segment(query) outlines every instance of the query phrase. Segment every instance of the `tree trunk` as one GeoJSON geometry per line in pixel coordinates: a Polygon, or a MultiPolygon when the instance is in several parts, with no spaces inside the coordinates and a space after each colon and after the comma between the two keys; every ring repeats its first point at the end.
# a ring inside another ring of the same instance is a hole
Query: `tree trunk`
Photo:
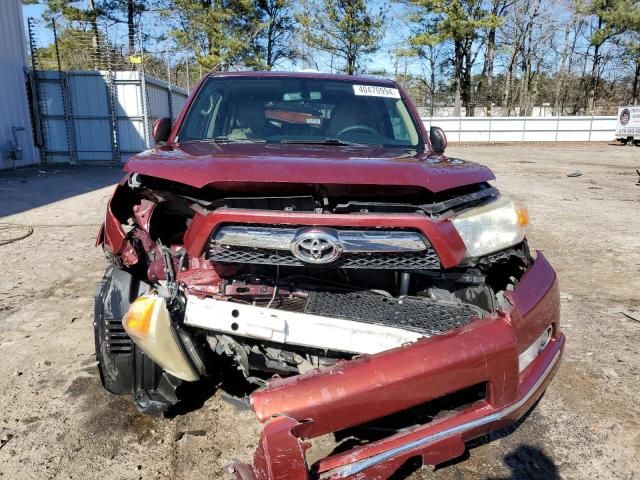
{"type": "Polygon", "coordinates": [[[636,65],[633,83],[632,90],[632,105],[640,105],[640,57],[636,59],[636,65]]]}
{"type": "MultiPolygon", "coordinates": [[[[599,67],[600,57],[599,53],[600,51],[601,43],[594,43],[594,50],[593,61],[592,65],[590,86],[588,94],[587,107],[587,113],[593,115],[595,106],[596,89],[598,84],[599,76],[599,67]]],[[[601,17],[598,17],[598,31],[602,29],[603,21],[601,17]]]]}
{"type": "Polygon", "coordinates": [[[523,66],[522,84],[520,100],[520,116],[528,116],[531,110],[531,84],[533,75],[532,70],[533,43],[532,30],[531,28],[528,33],[522,48],[523,66]]]}
{"type": "Polygon", "coordinates": [[[515,64],[518,52],[515,46],[509,62],[506,74],[503,94],[502,103],[503,109],[506,109],[506,116],[510,116],[511,108],[510,101],[511,103],[511,87],[513,75],[513,71],[515,64]]]}
{"type": "Polygon", "coordinates": [[[454,88],[454,115],[459,116],[461,115],[461,98],[462,76],[462,70],[463,56],[462,47],[459,41],[455,41],[454,66],[455,85],[454,88]]]}
{"type": "Polygon", "coordinates": [[[268,30],[267,40],[266,63],[268,70],[271,70],[273,66],[273,34],[274,36],[273,27],[273,19],[270,23],[268,30]]]}
{"type": "Polygon", "coordinates": [[[504,87],[502,105],[506,112],[506,116],[510,116],[510,94],[511,90],[512,74],[513,67],[514,66],[510,65],[507,71],[505,79],[505,83],[504,87]]]}
{"type": "MultiPolygon", "coordinates": [[[[430,65],[430,81],[431,85],[430,92],[430,116],[432,117],[434,116],[435,102],[436,77],[435,69],[436,67],[435,55],[432,46],[430,49],[430,55],[429,59],[430,65]]],[[[638,65],[640,66],[640,61],[638,65]]]]}
{"type": "Polygon", "coordinates": [[[487,100],[487,116],[492,117],[493,81],[493,76],[495,52],[496,32],[496,28],[491,28],[487,40],[487,49],[485,62],[486,62],[485,78],[486,84],[486,89],[488,93],[485,97],[487,100]]]}
{"type": "Polygon", "coordinates": [[[529,85],[530,75],[528,66],[525,61],[525,67],[523,72],[521,85],[519,99],[519,116],[526,116],[528,107],[529,85]]]}
{"type": "Polygon", "coordinates": [[[564,34],[564,39],[563,48],[561,56],[561,63],[556,78],[556,86],[554,96],[554,115],[561,115],[560,100],[561,93],[563,89],[564,83],[565,71],[567,58],[569,37],[570,29],[570,25],[571,24],[567,23],[564,34]]]}
{"type": "Polygon", "coordinates": [[[97,20],[97,14],[95,6],[95,0],[88,0],[89,8],[91,12],[91,17],[90,24],[92,33],[92,37],[93,61],[95,70],[100,70],[100,40],[98,27],[97,20]]]}
{"type": "Polygon", "coordinates": [[[467,47],[465,50],[464,60],[465,65],[464,70],[464,81],[462,90],[463,92],[463,103],[466,108],[466,116],[475,116],[475,106],[472,100],[471,95],[471,69],[472,65],[471,56],[471,45],[467,45],[467,47]]]}
{"type": "Polygon", "coordinates": [[[599,53],[600,45],[595,44],[594,47],[594,56],[592,66],[591,75],[590,86],[588,94],[587,109],[587,114],[593,114],[595,106],[596,88],[597,88],[599,72],[599,53]]]}
{"type": "Polygon", "coordinates": [[[350,42],[347,49],[347,75],[355,75],[356,71],[357,54],[356,45],[350,42]]]}
{"type": "Polygon", "coordinates": [[[538,86],[540,77],[538,69],[540,67],[536,67],[532,74],[532,78],[530,82],[529,97],[527,116],[531,116],[533,113],[533,107],[535,106],[535,102],[538,92],[538,86]]]}
{"type": "MultiPolygon", "coordinates": [[[[575,53],[577,48],[579,35],[584,25],[584,21],[580,19],[574,27],[574,32],[572,44],[569,52],[567,68],[566,70],[569,75],[573,70],[574,61],[575,57],[575,53]]],[[[563,113],[569,100],[568,95],[568,88],[563,88],[562,97],[560,107],[560,111],[563,113]]]]}
{"type": "Polygon", "coordinates": [[[134,4],[134,0],[127,0],[127,17],[128,35],[129,55],[135,55],[135,29],[134,4]]]}
{"type": "Polygon", "coordinates": [[[350,56],[347,60],[347,74],[350,75],[354,75],[355,73],[355,60],[354,58],[350,56]]]}

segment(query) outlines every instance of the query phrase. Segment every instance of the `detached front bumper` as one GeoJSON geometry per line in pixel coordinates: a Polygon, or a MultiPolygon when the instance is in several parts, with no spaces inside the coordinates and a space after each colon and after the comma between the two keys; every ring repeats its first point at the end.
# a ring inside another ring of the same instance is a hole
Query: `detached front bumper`
{"type": "Polygon", "coordinates": [[[448,334],[420,340],[409,345],[339,364],[334,367],[275,381],[251,395],[251,404],[259,420],[265,424],[252,466],[236,463],[232,468],[237,478],[244,480],[300,480],[310,478],[333,479],[386,479],[409,458],[420,456],[424,464],[437,465],[464,453],[465,442],[516,421],[539,399],[558,368],[565,341],[559,327],[559,297],[556,274],[539,251],[537,259],[524,275],[516,289],[507,296],[513,306],[510,312],[475,321],[448,334]],[[446,417],[342,453],[333,454],[308,467],[305,456],[308,445],[304,440],[353,427],[454,393],[479,384],[486,384],[486,395],[484,399],[446,417]],[[552,339],[527,368],[519,373],[519,357],[550,325],[553,329],[552,339]]]}

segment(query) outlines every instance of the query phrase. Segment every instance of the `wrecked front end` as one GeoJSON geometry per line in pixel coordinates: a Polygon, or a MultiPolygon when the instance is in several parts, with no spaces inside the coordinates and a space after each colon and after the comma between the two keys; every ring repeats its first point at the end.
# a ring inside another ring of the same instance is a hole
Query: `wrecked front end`
{"type": "Polygon", "coordinates": [[[118,188],[110,204],[101,239],[113,262],[148,285],[123,318],[123,328],[130,337],[172,382],[194,381],[215,371],[219,356],[228,356],[256,388],[247,400],[264,427],[253,465],[235,464],[230,468],[239,479],[387,478],[401,465],[417,456],[424,465],[435,465],[463,454],[465,442],[518,419],[538,400],[556,369],[565,342],[559,327],[559,299],[555,272],[540,252],[533,258],[524,239],[525,214],[487,184],[458,187],[435,195],[425,190],[376,187],[374,194],[347,186],[285,185],[275,194],[272,187],[253,185],[250,195],[233,185],[198,189],[132,173],[118,188]],[[475,238],[494,227],[500,230],[479,241],[475,238]]]}

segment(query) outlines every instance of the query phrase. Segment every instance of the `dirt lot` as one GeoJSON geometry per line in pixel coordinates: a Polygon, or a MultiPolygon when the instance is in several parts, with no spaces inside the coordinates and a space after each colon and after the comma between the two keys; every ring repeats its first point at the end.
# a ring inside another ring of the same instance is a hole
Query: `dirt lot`
{"type": "MultiPolygon", "coordinates": [[[[44,174],[34,170],[0,174],[0,222],[34,226],[33,234],[26,239],[0,247],[0,459],[0,477],[10,479],[152,479],[228,478],[223,467],[233,458],[250,461],[259,428],[250,412],[238,412],[221,400],[220,389],[193,411],[162,420],[139,415],[127,399],[109,395],[100,386],[93,354],[92,321],[94,288],[106,265],[100,250],[92,246],[111,186],[121,175],[119,168],[98,167],[48,168],[44,174]]],[[[614,311],[621,309],[640,311],[640,189],[634,169],[640,167],[640,148],[584,144],[451,146],[448,153],[487,164],[496,171],[498,186],[529,206],[532,217],[531,246],[543,250],[559,273],[562,295],[562,323],[569,342],[561,370],[537,408],[518,426],[473,443],[467,457],[433,471],[404,472],[396,478],[427,479],[640,479],[640,323],[614,311]],[[582,176],[566,177],[577,170],[582,176]]]]}

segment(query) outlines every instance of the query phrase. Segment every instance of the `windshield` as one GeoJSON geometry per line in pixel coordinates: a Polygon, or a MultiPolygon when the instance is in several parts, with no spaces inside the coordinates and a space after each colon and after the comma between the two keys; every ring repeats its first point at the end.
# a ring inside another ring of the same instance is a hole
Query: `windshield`
{"type": "Polygon", "coordinates": [[[381,145],[387,147],[410,148],[422,148],[422,143],[417,129],[406,105],[397,89],[368,83],[304,78],[218,78],[212,77],[202,86],[189,110],[179,133],[179,142],[202,140],[227,142],[312,143],[381,145]]]}

